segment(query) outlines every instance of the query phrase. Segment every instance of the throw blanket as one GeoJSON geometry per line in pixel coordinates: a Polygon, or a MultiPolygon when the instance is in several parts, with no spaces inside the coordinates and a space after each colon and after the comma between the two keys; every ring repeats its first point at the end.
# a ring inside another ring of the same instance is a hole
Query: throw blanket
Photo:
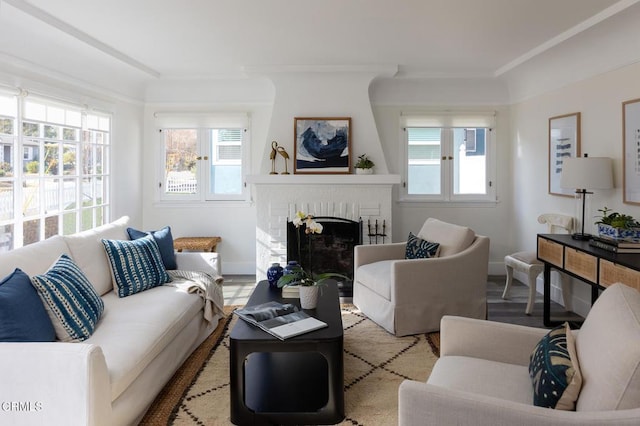
{"type": "Polygon", "coordinates": [[[188,281],[177,282],[173,281],[164,285],[173,286],[189,293],[196,293],[203,299],[205,304],[204,311],[204,317],[207,322],[211,323],[216,313],[224,317],[225,315],[223,309],[224,300],[222,286],[222,277],[215,277],[205,272],[197,271],[175,270],[168,270],[167,272],[173,280],[179,279],[183,279],[188,281]]]}

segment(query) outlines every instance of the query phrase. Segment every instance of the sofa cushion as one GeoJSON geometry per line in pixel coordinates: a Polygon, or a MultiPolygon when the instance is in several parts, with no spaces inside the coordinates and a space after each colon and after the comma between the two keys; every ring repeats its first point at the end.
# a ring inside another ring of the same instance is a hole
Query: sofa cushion
{"type": "Polygon", "coordinates": [[[102,300],[84,274],[68,255],[63,254],[53,266],[44,274],[31,277],[32,284],[36,289],[53,325],[58,339],[65,342],[76,342],[85,340],[93,333],[105,307],[102,300]]]}
{"type": "Polygon", "coordinates": [[[102,239],[125,240],[129,239],[126,229],[129,218],[125,216],[113,222],[100,226],[90,230],[84,231],[64,237],[69,247],[70,252],[75,262],[85,274],[96,290],[101,295],[113,290],[110,268],[103,246],[100,242],[102,239]]]}
{"type": "Polygon", "coordinates": [[[368,288],[387,300],[391,299],[390,285],[391,275],[391,270],[392,264],[397,260],[385,260],[363,265],[358,268],[356,272],[358,282],[362,285],[368,288]]]}
{"type": "Polygon", "coordinates": [[[57,235],[37,243],[31,244],[5,252],[0,253],[0,276],[4,277],[14,272],[15,268],[19,268],[29,276],[45,273],[58,258],[61,254],[65,253],[70,254],[70,250],[63,236],[57,235]]]}
{"type": "Polygon", "coordinates": [[[150,234],[142,238],[134,240],[102,240],[110,266],[114,289],[120,297],[125,297],[163,284],[172,281],[164,268],[157,243],[150,234]]]}
{"type": "Polygon", "coordinates": [[[11,274],[0,281],[0,341],[4,342],[55,341],[56,335],[51,321],[28,275],[21,270],[17,268],[11,274]]]}
{"type": "Polygon", "coordinates": [[[640,343],[640,292],[623,284],[614,284],[606,289],[595,302],[576,337],[576,348],[583,380],[583,384],[576,407],[576,411],[598,411],[640,408],[640,343]]]}
{"type": "Polygon", "coordinates": [[[428,218],[418,234],[419,237],[425,240],[436,242],[440,244],[440,248],[439,257],[449,256],[461,252],[470,246],[473,242],[475,238],[475,232],[469,228],[444,222],[433,218],[428,218]]]}
{"type": "Polygon", "coordinates": [[[529,366],[529,374],[532,380],[534,393],[533,402],[535,406],[565,410],[574,410],[582,382],[576,356],[574,340],[568,322],[549,331],[536,346],[531,354],[529,366]]]}
{"type": "Polygon", "coordinates": [[[112,400],[114,400],[133,383],[141,373],[179,334],[187,332],[184,327],[197,315],[202,315],[203,300],[198,296],[171,286],[161,286],[124,298],[119,298],[114,291],[103,296],[105,311],[100,326],[86,342],[101,346],[110,375],[112,400]]]}
{"type": "Polygon", "coordinates": [[[438,360],[434,366],[427,383],[449,389],[468,392],[523,404],[530,405],[533,398],[533,390],[526,366],[505,363],[464,356],[444,356],[438,360]]]}
{"type": "Polygon", "coordinates": [[[440,244],[421,239],[410,232],[408,238],[406,245],[405,254],[405,259],[416,259],[438,257],[439,250],[440,244]]]}
{"type": "Polygon", "coordinates": [[[165,269],[169,270],[173,270],[177,269],[176,259],[173,240],[170,227],[167,226],[159,230],[146,232],[137,230],[133,228],[127,228],[127,232],[131,240],[139,239],[147,235],[152,235],[158,245],[165,269]]]}

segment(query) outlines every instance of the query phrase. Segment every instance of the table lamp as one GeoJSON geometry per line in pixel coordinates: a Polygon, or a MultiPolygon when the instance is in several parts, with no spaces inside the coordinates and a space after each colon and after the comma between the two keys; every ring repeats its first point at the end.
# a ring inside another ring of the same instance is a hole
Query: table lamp
{"type": "Polygon", "coordinates": [[[582,204],[582,209],[581,232],[572,234],[572,237],[577,240],[588,240],[591,236],[585,233],[584,227],[585,213],[585,206],[587,194],[593,194],[587,189],[609,189],[613,188],[612,162],[610,158],[604,157],[588,157],[588,154],[584,154],[584,157],[578,157],[566,158],[563,160],[560,186],[563,188],[575,189],[576,196],[580,195],[582,204]]]}

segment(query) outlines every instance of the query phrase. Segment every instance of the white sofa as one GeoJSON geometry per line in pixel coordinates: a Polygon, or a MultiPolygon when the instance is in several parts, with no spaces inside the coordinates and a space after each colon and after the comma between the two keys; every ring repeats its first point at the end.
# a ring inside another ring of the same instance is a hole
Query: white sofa
{"type": "MultiPolygon", "coordinates": [[[[203,313],[203,297],[172,285],[162,285],[121,299],[114,291],[109,264],[100,239],[128,240],[126,216],[110,224],[69,236],[56,236],[40,242],[0,254],[0,277],[8,275],[17,267],[31,276],[45,273],[62,253],[67,253],[82,270],[104,302],[104,311],[92,336],[80,343],[47,342],[29,343],[0,343],[0,424],[25,425],[124,425],[137,424],[162,388],[191,353],[215,328],[222,315],[223,300],[220,279],[212,293],[215,300],[214,318],[206,322],[203,313]]],[[[178,269],[201,270],[213,276],[219,276],[219,260],[216,253],[176,253],[178,269]]]]}

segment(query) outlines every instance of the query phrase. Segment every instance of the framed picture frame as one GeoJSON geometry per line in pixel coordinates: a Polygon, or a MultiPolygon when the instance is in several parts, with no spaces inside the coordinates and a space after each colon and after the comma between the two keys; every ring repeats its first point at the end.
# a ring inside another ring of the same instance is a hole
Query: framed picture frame
{"type": "Polygon", "coordinates": [[[640,205],[640,98],[622,102],[623,132],[623,203],[630,204],[640,205]]]}
{"type": "Polygon", "coordinates": [[[563,162],[565,158],[581,156],[580,145],[581,114],[578,112],[549,118],[549,153],[548,176],[548,194],[573,197],[575,192],[575,188],[561,188],[560,184],[562,171],[563,162]]]}
{"type": "Polygon", "coordinates": [[[294,117],[294,174],[349,174],[351,170],[351,117],[331,117],[327,118],[305,117],[294,117]]]}

